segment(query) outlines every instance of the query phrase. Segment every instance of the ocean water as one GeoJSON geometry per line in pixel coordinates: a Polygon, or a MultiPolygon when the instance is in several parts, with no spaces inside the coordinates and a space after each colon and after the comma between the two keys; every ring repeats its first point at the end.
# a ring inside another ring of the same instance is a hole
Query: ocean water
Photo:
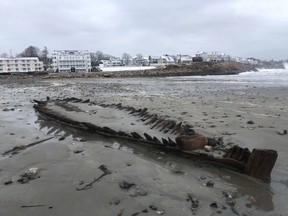
{"type": "Polygon", "coordinates": [[[237,75],[228,75],[206,76],[194,76],[174,77],[170,77],[166,79],[172,80],[179,83],[183,82],[187,83],[188,82],[205,83],[222,84],[233,84],[233,85],[237,84],[237,88],[245,87],[251,86],[262,87],[271,87],[288,86],[288,64],[285,64],[285,69],[258,69],[258,71],[249,71],[241,73],[237,75]]]}

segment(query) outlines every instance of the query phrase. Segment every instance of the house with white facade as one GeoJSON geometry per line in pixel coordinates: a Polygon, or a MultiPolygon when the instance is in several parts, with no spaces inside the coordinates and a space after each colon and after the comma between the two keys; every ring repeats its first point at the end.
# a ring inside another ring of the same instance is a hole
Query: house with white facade
{"type": "Polygon", "coordinates": [[[192,64],[193,60],[192,56],[188,55],[184,55],[180,54],[177,56],[177,60],[178,64],[185,65],[187,65],[192,64]]]}
{"type": "Polygon", "coordinates": [[[202,58],[204,62],[216,62],[225,61],[229,61],[231,60],[231,56],[225,53],[211,52],[212,53],[204,52],[199,52],[194,55],[197,57],[198,57],[202,58]]]}
{"type": "Polygon", "coordinates": [[[161,56],[149,56],[150,65],[158,65],[158,64],[160,57],[161,56]]]}
{"type": "Polygon", "coordinates": [[[55,50],[52,54],[52,65],[54,72],[75,72],[79,71],[86,72],[90,72],[91,70],[91,59],[88,50],[55,50]]]}
{"type": "Polygon", "coordinates": [[[132,58],[132,65],[135,66],[149,66],[150,64],[150,62],[149,57],[145,57],[141,55],[138,55],[132,58]]]}
{"type": "Polygon", "coordinates": [[[115,67],[124,66],[123,61],[120,59],[114,58],[112,58],[108,60],[101,60],[99,64],[99,68],[110,67],[115,67]]]}
{"type": "Polygon", "coordinates": [[[173,57],[169,55],[163,55],[162,57],[161,55],[158,61],[158,64],[163,65],[174,65],[176,63],[173,57]]]}
{"type": "Polygon", "coordinates": [[[196,57],[204,59],[203,60],[203,62],[207,62],[208,60],[207,61],[208,57],[208,53],[206,52],[197,52],[195,55],[196,57]]]}
{"type": "Polygon", "coordinates": [[[0,58],[0,73],[4,73],[21,72],[30,72],[43,71],[43,62],[39,61],[40,60],[36,57],[18,57],[16,58],[0,58]]]}

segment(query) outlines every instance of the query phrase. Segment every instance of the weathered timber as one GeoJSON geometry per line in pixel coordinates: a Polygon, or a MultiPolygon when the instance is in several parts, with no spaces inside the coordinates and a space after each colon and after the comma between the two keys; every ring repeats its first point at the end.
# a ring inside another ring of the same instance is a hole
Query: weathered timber
{"type": "Polygon", "coordinates": [[[162,118],[158,119],[156,123],[150,128],[153,129],[159,124],[163,122],[164,120],[165,119],[162,118]]]}
{"type": "Polygon", "coordinates": [[[158,117],[156,113],[152,118],[151,120],[144,124],[147,125],[152,124],[157,121],[158,117]]]}
{"type": "Polygon", "coordinates": [[[146,133],[144,133],[145,138],[149,141],[153,141],[153,138],[149,135],[146,133]]]}
{"type": "Polygon", "coordinates": [[[242,172],[266,182],[270,180],[270,176],[277,157],[277,152],[272,150],[263,150],[255,149],[251,152],[246,148],[235,146],[227,150],[227,146],[224,145],[223,140],[212,138],[208,138],[194,131],[192,126],[188,124],[179,123],[153,113],[148,112],[147,108],[137,109],[131,106],[124,106],[120,103],[116,104],[105,104],[104,102],[88,101],[72,97],[70,98],[51,100],[50,98],[45,101],[34,100],[34,109],[42,116],[48,119],[77,129],[110,137],[121,138],[148,144],[160,149],[173,152],[189,158],[207,161],[242,172]],[[204,151],[209,148],[209,152],[204,151]]]}
{"type": "Polygon", "coordinates": [[[277,159],[278,155],[278,154],[275,150],[259,149],[253,149],[253,150],[245,164],[244,174],[245,173],[251,176],[264,181],[265,182],[270,182],[271,178],[271,173],[277,159]]]}

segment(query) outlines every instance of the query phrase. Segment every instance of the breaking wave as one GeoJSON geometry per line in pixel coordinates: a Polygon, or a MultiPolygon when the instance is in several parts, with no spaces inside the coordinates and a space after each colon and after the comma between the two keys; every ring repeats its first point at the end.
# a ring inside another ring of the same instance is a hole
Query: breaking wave
{"type": "Polygon", "coordinates": [[[239,76],[270,76],[286,76],[284,77],[288,76],[288,64],[284,64],[285,69],[258,69],[258,71],[251,71],[240,73],[239,76]]]}

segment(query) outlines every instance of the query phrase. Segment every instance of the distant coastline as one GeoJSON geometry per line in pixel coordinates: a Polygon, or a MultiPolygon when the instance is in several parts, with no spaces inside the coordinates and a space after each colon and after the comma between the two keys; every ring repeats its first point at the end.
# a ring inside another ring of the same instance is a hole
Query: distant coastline
{"type": "MultiPolygon", "coordinates": [[[[59,73],[38,72],[26,74],[1,75],[0,79],[7,79],[11,78],[20,79],[25,78],[47,79],[51,79],[78,78],[99,78],[103,77],[110,78],[117,77],[121,78],[130,77],[155,77],[178,76],[195,76],[218,75],[234,75],[238,74],[242,72],[253,71],[257,71],[257,68],[261,68],[261,66],[257,65],[246,64],[237,62],[230,61],[228,62],[197,62],[190,65],[169,65],[164,68],[158,68],[146,70],[143,68],[144,70],[118,71],[114,71],[104,72],[100,71],[96,72],[59,73]]],[[[266,67],[263,64],[262,67],[266,67]]]]}
{"type": "Polygon", "coordinates": [[[242,72],[249,71],[256,71],[257,69],[255,65],[246,64],[230,61],[232,62],[219,62],[215,63],[207,62],[200,62],[194,63],[190,65],[169,65],[162,69],[155,69],[139,71],[126,71],[104,72],[103,75],[109,77],[151,77],[156,76],[154,77],[169,76],[195,76],[218,75],[233,75],[238,74],[242,72]]]}

